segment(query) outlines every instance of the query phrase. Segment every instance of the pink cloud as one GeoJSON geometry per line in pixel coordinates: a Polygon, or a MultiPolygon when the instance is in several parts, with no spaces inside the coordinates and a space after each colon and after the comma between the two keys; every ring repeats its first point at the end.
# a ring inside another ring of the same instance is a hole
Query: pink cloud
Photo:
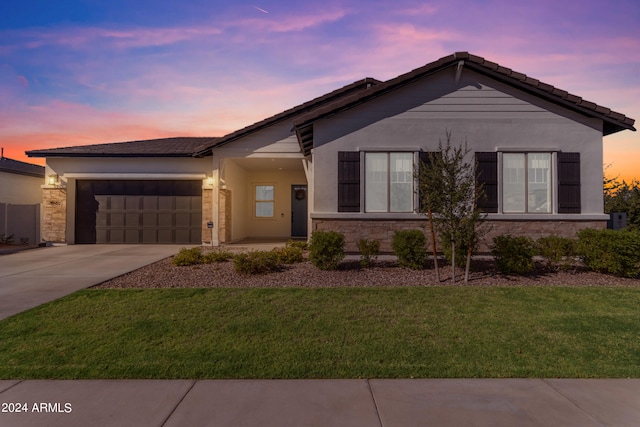
{"type": "Polygon", "coordinates": [[[23,76],[19,75],[21,76],[18,76],[18,80],[21,86],[25,88],[28,88],[29,86],[29,82],[27,78],[23,76]]]}

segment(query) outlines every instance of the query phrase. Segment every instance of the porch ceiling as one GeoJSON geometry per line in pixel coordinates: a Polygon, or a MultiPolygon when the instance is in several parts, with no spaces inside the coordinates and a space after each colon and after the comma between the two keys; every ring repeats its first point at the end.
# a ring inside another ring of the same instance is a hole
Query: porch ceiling
{"type": "Polygon", "coordinates": [[[244,169],[250,171],[261,171],[259,172],[271,171],[275,172],[285,170],[300,170],[303,168],[301,158],[231,158],[231,160],[244,169]]]}

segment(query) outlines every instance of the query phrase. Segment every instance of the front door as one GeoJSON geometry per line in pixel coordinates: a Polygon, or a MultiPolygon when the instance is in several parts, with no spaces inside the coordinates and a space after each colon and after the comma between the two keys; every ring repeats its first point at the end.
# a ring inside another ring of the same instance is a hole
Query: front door
{"type": "Polygon", "coordinates": [[[292,208],[291,225],[291,236],[294,237],[306,238],[307,234],[308,218],[307,220],[308,213],[307,209],[308,203],[307,197],[308,197],[307,185],[291,185],[291,204],[292,208]]]}

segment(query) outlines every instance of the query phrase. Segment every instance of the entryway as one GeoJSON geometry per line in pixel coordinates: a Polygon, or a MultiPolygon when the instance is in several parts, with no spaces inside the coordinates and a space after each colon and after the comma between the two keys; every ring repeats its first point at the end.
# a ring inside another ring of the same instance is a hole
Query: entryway
{"type": "Polygon", "coordinates": [[[291,207],[292,211],[291,216],[291,236],[295,238],[307,238],[308,222],[308,190],[307,185],[291,185],[291,207]]]}

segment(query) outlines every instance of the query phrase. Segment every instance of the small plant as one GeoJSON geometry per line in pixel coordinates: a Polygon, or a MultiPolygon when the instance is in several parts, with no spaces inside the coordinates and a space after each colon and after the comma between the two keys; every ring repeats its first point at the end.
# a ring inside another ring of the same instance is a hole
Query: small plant
{"type": "Polygon", "coordinates": [[[221,262],[225,262],[231,260],[234,254],[229,251],[225,250],[215,250],[207,252],[202,255],[202,262],[206,264],[216,263],[221,262]]]}
{"type": "Polygon", "coordinates": [[[290,240],[286,243],[286,247],[294,247],[298,248],[303,251],[309,250],[308,249],[308,245],[307,241],[299,240],[290,240]]]}
{"type": "Polygon", "coordinates": [[[4,244],[6,245],[13,244],[14,238],[14,234],[11,234],[7,236],[4,234],[0,234],[0,244],[4,244]]]}
{"type": "Polygon", "coordinates": [[[399,265],[413,269],[424,269],[427,259],[426,239],[423,231],[416,229],[412,230],[403,230],[395,232],[392,241],[392,249],[394,253],[398,258],[399,265]]]}
{"type": "Polygon", "coordinates": [[[640,234],[634,232],[624,231],[583,229],[578,234],[577,252],[587,267],[592,270],[597,272],[624,277],[636,278],[640,273],[640,234]]]}
{"type": "Polygon", "coordinates": [[[543,258],[548,269],[555,271],[562,269],[562,270],[566,270],[572,267],[572,261],[576,254],[575,252],[576,240],[557,236],[547,236],[537,240],[537,244],[539,255],[543,258]]]}
{"type": "Polygon", "coordinates": [[[345,242],[345,238],[343,234],[332,231],[314,231],[309,246],[309,258],[313,265],[322,270],[331,270],[336,269],[339,264],[345,256],[344,248],[345,242]]]}
{"type": "Polygon", "coordinates": [[[535,243],[531,238],[522,236],[501,235],[494,237],[491,251],[495,259],[497,270],[503,274],[510,275],[524,275],[530,273],[534,270],[534,265],[533,256],[536,254],[535,243]]]}
{"type": "Polygon", "coordinates": [[[280,263],[285,264],[293,264],[303,262],[304,258],[302,249],[298,246],[291,246],[287,244],[285,247],[279,248],[274,249],[273,252],[277,254],[278,259],[280,263]]]}
{"type": "Polygon", "coordinates": [[[233,261],[234,268],[236,272],[244,274],[265,274],[275,272],[281,270],[281,265],[278,258],[278,254],[272,251],[254,251],[247,253],[241,253],[234,256],[233,261]]]}
{"type": "Polygon", "coordinates": [[[360,264],[364,269],[370,266],[376,261],[379,254],[379,249],[380,245],[378,240],[372,240],[362,239],[358,241],[357,246],[361,254],[360,264]]]}
{"type": "Polygon", "coordinates": [[[196,247],[191,249],[183,248],[172,258],[172,263],[177,266],[187,266],[194,265],[202,263],[202,255],[200,247],[196,247]]]}

